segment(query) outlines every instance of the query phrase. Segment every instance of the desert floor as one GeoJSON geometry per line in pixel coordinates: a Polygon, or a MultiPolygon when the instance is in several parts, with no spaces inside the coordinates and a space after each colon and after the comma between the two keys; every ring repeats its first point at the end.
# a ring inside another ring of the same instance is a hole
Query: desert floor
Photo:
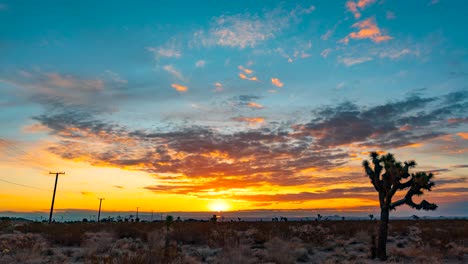
{"type": "MultiPolygon", "coordinates": [[[[244,264],[253,263],[379,263],[379,261],[370,259],[372,242],[375,238],[378,221],[328,221],[294,222],[173,222],[168,225],[164,222],[142,223],[121,222],[107,223],[44,223],[3,220],[0,223],[0,263],[240,263],[244,264]]],[[[387,250],[390,263],[468,263],[468,220],[395,220],[390,222],[387,250]]]]}

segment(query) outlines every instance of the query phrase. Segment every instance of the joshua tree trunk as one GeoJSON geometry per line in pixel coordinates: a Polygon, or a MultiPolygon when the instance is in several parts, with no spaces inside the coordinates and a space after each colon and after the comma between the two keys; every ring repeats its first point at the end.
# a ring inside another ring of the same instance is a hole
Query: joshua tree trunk
{"type": "Polygon", "coordinates": [[[372,152],[370,155],[374,168],[371,168],[369,161],[364,161],[363,165],[366,173],[375,189],[379,194],[379,201],[381,212],[377,250],[377,255],[379,259],[383,261],[387,260],[386,245],[388,233],[389,211],[394,209],[399,206],[406,204],[415,209],[432,210],[436,209],[437,205],[423,200],[417,205],[412,199],[414,195],[422,195],[424,190],[430,191],[435,184],[430,180],[434,177],[432,173],[419,172],[410,174],[408,170],[416,165],[416,161],[407,161],[403,163],[396,161],[393,155],[389,153],[381,157],[377,152],[372,152]],[[406,195],[401,199],[392,203],[392,198],[398,190],[403,190],[408,189],[406,195]],[[385,169],[384,173],[381,172],[385,169]]]}
{"type": "Polygon", "coordinates": [[[377,251],[377,255],[379,259],[383,261],[387,260],[386,247],[387,238],[388,232],[389,210],[387,206],[383,206],[381,210],[381,216],[379,230],[379,234],[377,251]]]}

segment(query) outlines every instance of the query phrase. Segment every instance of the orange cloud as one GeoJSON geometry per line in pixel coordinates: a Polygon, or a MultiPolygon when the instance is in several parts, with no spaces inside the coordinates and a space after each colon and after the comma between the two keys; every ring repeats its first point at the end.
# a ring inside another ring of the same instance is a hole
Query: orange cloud
{"type": "Polygon", "coordinates": [[[362,16],[361,15],[357,8],[357,7],[356,3],[352,1],[348,1],[347,3],[346,1],[346,6],[349,11],[353,13],[355,18],[358,19],[362,16]]]}
{"type": "Polygon", "coordinates": [[[242,73],[239,73],[239,77],[242,79],[254,81],[257,81],[258,80],[257,77],[253,76],[255,77],[249,77],[242,73]]]}
{"type": "Polygon", "coordinates": [[[461,138],[465,140],[468,140],[468,132],[461,132],[456,134],[461,138]]]}
{"type": "Polygon", "coordinates": [[[347,1],[346,3],[346,7],[348,10],[348,11],[352,12],[355,18],[358,19],[361,17],[361,14],[359,10],[357,9],[363,10],[368,6],[376,2],[376,0],[360,0],[356,2],[352,1],[347,1]]]}
{"type": "Polygon", "coordinates": [[[245,68],[242,66],[238,66],[238,69],[242,71],[247,74],[252,74],[253,72],[253,70],[245,68]]]}
{"type": "Polygon", "coordinates": [[[277,78],[272,78],[271,80],[272,84],[278,87],[283,87],[283,83],[277,78]]]}
{"type": "Polygon", "coordinates": [[[170,85],[173,86],[171,87],[180,92],[185,92],[189,89],[187,88],[189,87],[177,84],[173,83],[175,84],[170,85]]]}
{"type": "Polygon", "coordinates": [[[348,43],[350,38],[355,39],[371,39],[373,42],[378,43],[392,39],[393,38],[387,35],[382,35],[382,33],[376,23],[375,18],[370,18],[356,23],[351,26],[360,30],[356,32],[352,32],[347,36],[341,40],[339,41],[342,43],[346,44],[348,43]]]}
{"type": "Polygon", "coordinates": [[[237,118],[232,118],[233,121],[243,122],[252,123],[262,123],[266,120],[262,117],[235,117],[237,118]]]}
{"type": "Polygon", "coordinates": [[[255,102],[250,102],[246,105],[251,108],[260,109],[264,108],[264,106],[255,102]]]}
{"type": "Polygon", "coordinates": [[[361,9],[363,9],[368,6],[376,2],[376,0],[360,0],[357,2],[357,6],[361,9]]]}

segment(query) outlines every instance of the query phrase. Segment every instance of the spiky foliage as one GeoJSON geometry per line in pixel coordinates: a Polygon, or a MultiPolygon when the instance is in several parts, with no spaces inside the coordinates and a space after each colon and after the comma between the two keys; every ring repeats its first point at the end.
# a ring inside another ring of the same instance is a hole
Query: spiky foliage
{"type": "Polygon", "coordinates": [[[380,208],[387,207],[390,209],[394,209],[398,206],[405,204],[417,210],[435,210],[437,205],[424,200],[419,203],[413,202],[413,196],[419,196],[424,194],[424,190],[430,191],[435,185],[435,183],[431,181],[433,177],[432,173],[419,172],[410,174],[408,169],[416,167],[416,161],[406,161],[402,164],[401,162],[395,160],[394,155],[390,153],[380,156],[375,151],[370,154],[372,164],[374,168],[371,168],[369,161],[365,160],[363,164],[366,173],[375,189],[379,194],[380,208]],[[392,202],[392,198],[398,190],[404,190],[408,188],[406,195],[398,201],[392,202]]]}
{"type": "Polygon", "coordinates": [[[406,204],[411,207],[418,210],[435,210],[437,205],[423,200],[419,203],[413,202],[413,197],[422,195],[425,190],[430,191],[436,185],[432,182],[433,174],[431,173],[419,172],[410,174],[409,169],[416,166],[416,161],[406,161],[403,163],[395,160],[394,155],[390,154],[380,156],[375,152],[371,152],[370,157],[374,168],[371,168],[370,162],[366,160],[363,164],[365,171],[376,191],[378,192],[381,212],[379,231],[379,236],[377,248],[377,255],[382,260],[387,260],[386,250],[386,246],[388,231],[389,211],[401,205],[406,204]],[[408,190],[403,198],[392,203],[392,198],[398,190],[408,190]]]}

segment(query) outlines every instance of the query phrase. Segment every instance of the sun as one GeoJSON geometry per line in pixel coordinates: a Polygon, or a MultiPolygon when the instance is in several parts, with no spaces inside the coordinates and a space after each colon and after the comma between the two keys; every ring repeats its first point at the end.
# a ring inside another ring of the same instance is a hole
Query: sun
{"type": "Polygon", "coordinates": [[[229,210],[230,207],[229,204],[222,200],[214,200],[216,201],[212,201],[208,206],[208,207],[211,211],[218,212],[225,211],[229,210]]]}

